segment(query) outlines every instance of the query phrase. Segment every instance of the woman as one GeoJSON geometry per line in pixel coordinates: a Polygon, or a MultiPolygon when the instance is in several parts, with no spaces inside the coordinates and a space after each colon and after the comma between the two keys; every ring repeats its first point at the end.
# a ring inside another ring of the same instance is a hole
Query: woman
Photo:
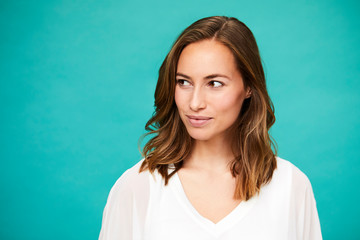
{"type": "Polygon", "coordinates": [[[152,136],[143,149],[144,159],[123,174],[115,184],[110,193],[104,212],[100,239],[235,239],[322,239],[316,205],[311,185],[307,177],[291,163],[276,156],[276,152],[268,132],[275,120],[272,104],[267,92],[264,74],[256,41],[250,30],[241,22],[234,18],[216,16],[201,19],[189,26],[177,39],[161,66],[155,94],[155,113],[145,126],[152,136]]]}

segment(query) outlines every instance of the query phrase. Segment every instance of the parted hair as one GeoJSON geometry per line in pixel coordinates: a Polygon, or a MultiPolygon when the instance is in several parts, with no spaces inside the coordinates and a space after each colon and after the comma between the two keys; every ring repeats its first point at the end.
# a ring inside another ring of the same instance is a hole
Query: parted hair
{"type": "Polygon", "coordinates": [[[242,76],[245,87],[250,89],[252,95],[244,101],[239,116],[233,125],[231,143],[234,158],[229,165],[231,173],[236,179],[236,186],[234,194],[235,199],[247,200],[259,192],[262,185],[268,183],[271,179],[276,166],[276,146],[269,133],[269,129],[275,123],[274,108],[267,91],[265,76],[256,40],[248,27],[236,18],[221,16],[214,16],[201,19],[193,23],[182,32],[174,43],[171,49],[165,58],[159,70],[159,74],[155,92],[155,109],[154,113],[145,126],[147,132],[140,140],[149,135],[151,139],[144,145],[142,152],[144,159],[140,168],[140,172],[148,170],[152,173],[157,170],[164,179],[166,185],[175,172],[181,168],[183,163],[191,153],[194,141],[190,136],[180,118],[174,99],[176,83],[175,79],[179,57],[182,51],[187,45],[204,40],[216,40],[229,48],[235,57],[237,67],[242,76]],[[174,168],[173,172],[168,170],[170,166],[174,168]]]}

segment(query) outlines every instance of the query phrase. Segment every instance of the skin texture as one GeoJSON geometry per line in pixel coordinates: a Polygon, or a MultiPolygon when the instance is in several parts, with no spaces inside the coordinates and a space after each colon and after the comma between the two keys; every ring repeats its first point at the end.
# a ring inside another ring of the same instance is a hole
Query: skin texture
{"type": "Polygon", "coordinates": [[[185,125],[190,136],[199,141],[208,141],[217,138],[226,138],[226,130],[234,123],[238,116],[243,102],[247,95],[240,72],[237,70],[234,57],[231,51],[225,45],[213,40],[206,40],[191,44],[184,49],[180,56],[177,69],[177,86],[175,92],[175,101],[181,118],[185,125]],[[203,127],[195,127],[189,123],[188,115],[193,116],[199,116],[211,118],[203,127]],[[206,78],[218,74],[225,75],[223,76],[214,77],[206,78]]]}
{"type": "Polygon", "coordinates": [[[250,96],[249,90],[245,88],[241,74],[236,67],[235,59],[231,51],[224,45],[214,40],[205,40],[187,45],[180,56],[177,68],[175,100],[180,116],[189,134],[195,141],[193,150],[190,157],[185,160],[182,168],[178,172],[183,188],[189,200],[195,209],[204,217],[215,223],[219,222],[231,212],[241,201],[233,199],[235,187],[235,181],[230,172],[228,164],[233,157],[229,142],[229,129],[235,122],[240,112],[244,99],[250,96]]]}

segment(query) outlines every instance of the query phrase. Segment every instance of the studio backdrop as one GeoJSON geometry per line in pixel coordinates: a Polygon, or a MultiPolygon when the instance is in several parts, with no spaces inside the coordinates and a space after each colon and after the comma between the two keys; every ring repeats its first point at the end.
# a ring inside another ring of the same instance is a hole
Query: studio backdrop
{"type": "Polygon", "coordinates": [[[102,214],[110,188],[122,173],[141,159],[138,149],[138,139],[145,132],[144,127],[153,112],[153,98],[159,67],[177,36],[186,26],[201,18],[214,15],[234,16],[248,25],[255,35],[264,64],[269,92],[275,106],[276,123],[270,132],[278,144],[278,155],[298,166],[310,179],[315,195],[324,239],[360,239],[359,200],[360,118],[360,54],[359,50],[360,36],[359,1],[335,0],[295,1],[265,0],[243,1],[189,1],[140,1],[120,0],[98,1],[87,0],[41,1],[5,1],[0,2],[0,22],[1,26],[0,51],[0,174],[1,197],[0,239],[18,240],[23,239],[97,239],[100,230],[102,214]]]}

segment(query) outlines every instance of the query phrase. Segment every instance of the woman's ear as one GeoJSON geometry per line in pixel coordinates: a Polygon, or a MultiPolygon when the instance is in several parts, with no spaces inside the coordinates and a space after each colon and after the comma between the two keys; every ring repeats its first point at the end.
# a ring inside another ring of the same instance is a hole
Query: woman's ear
{"type": "Polygon", "coordinates": [[[250,88],[247,88],[246,94],[245,98],[250,98],[251,97],[251,93],[252,93],[250,88]]]}

